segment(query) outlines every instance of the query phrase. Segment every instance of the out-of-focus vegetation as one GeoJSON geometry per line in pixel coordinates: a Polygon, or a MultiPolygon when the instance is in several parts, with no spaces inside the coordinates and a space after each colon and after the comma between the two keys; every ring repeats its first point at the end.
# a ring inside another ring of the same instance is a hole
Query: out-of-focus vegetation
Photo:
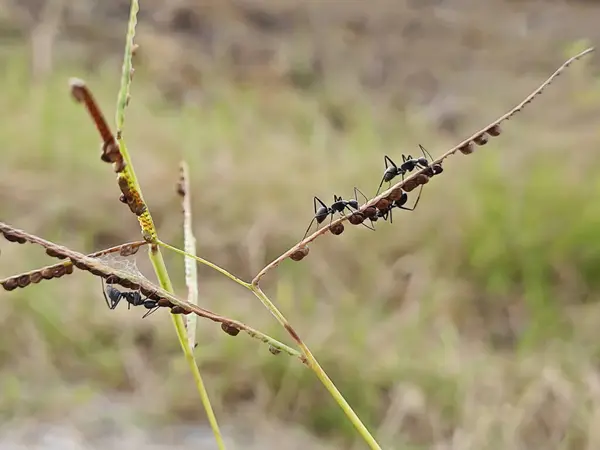
{"type": "MultiPolygon", "coordinates": [[[[426,186],[416,212],[395,215],[393,224],[378,223],[376,233],[354,226],[339,237],[327,236],[312,244],[310,256],[298,264],[287,260],[264,284],[353,407],[386,448],[591,448],[599,445],[600,384],[598,324],[600,320],[600,156],[600,88],[595,57],[572,68],[505,128],[505,132],[468,158],[458,154],[446,162],[444,174],[426,186]]],[[[301,238],[312,215],[312,197],[350,196],[354,186],[374,195],[383,167],[383,155],[417,154],[419,142],[435,156],[516,104],[567,58],[576,38],[599,38],[600,6],[589,4],[535,6],[496,1],[495,8],[465,1],[450,5],[409,6],[410,1],[343,8],[336,1],[294,7],[294,2],[199,2],[204,9],[144,1],[137,43],[141,45],[128,113],[127,138],[144,191],[164,241],[181,246],[181,219],[175,187],[181,157],[190,163],[198,253],[246,279],[301,238]]],[[[58,19],[51,63],[43,63],[40,23],[53,18],[51,8],[31,8],[2,1],[0,80],[0,219],[86,253],[139,237],[138,223],[118,199],[114,176],[99,160],[98,138],[85,113],[68,97],[67,80],[71,75],[84,78],[108,113],[114,112],[127,1],[63,3],[69,14],[58,19]]],[[[87,274],[77,274],[0,296],[0,410],[5,418],[57,417],[100,396],[129,395],[138,422],[196,420],[204,414],[164,313],[142,320],[139,310],[105,309],[99,282],[87,274]]],[[[356,433],[308,369],[282,355],[275,357],[249,339],[228,337],[212,324],[199,322],[200,361],[220,422],[249,407],[255,416],[303,424],[312,433],[331,440],[334,448],[347,448],[356,433]]],[[[285,340],[285,333],[251,295],[204,267],[200,267],[200,303],[285,340]]],[[[0,242],[0,277],[48,263],[39,249],[0,242]]],[[[166,254],[167,261],[180,293],[185,292],[181,257],[166,254]]],[[[140,270],[152,280],[145,258],[138,257],[140,270]]]]}

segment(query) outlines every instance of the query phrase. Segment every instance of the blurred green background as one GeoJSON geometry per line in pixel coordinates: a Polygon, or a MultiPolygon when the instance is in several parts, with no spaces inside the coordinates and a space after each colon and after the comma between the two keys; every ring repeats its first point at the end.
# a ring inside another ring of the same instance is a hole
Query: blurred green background
{"type": "MultiPolygon", "coordinates": [[[[504,133],[468,157],[459,154],[446,161],[444,173],[426,186],[417,211],[395,213],[393,224],[378,223],[376,234],[358,226],[316,241],[303,262],[286,261],[264,280],[264,287],[383,446],[390,449],[591,449],[600,447],[600,177],[600,100],[599,57],[595,55],[574,65],[539,98],[503,127],[504,133]]],[[[186,0],[174,1],[142,0],[136,41],[140,46],[124,134],[147,200],[163,240],[182,247],[180,204],[175,190],[181,158],[191,166],[195,230],[199,254],[247,280],[301,238],[312,216],[312,197],[351,196],[354,186],[373,196],[383,170],[383,155],[417,154],[419,142],[436,157],[522,100],[568,57],[600,40],[600,2],[522,1],[394,1],[186,0]]],[[[106,309],[98,279],[78,271],[70,276],[0,295],[0,447],[30,442],[41,448],[215,448],[203,411],[166,313],[160,312],[141,321],[142,310],[106,309]]],[[[84,78],[113,122],[129,2],[125,0],[0,0],[0,220],[84,253],[140,238],[137,220],[118,200],[119,191],[110,167],[99,160],[99,139],[83,108],[71,101],[67,83],[69,76],[84,78]]],[[[291,449],[366,448],[310,370],[242,335],[232,339],[211,322],[199,321],[197,354],[218,419],[232,448],[291,449]]],[[[289,343],[288,337],[255,297],[215,272],[199,266],[201,305],[249,324],[289,343]]],[[[0,243],[0,278],[53,262],[37,247],[0,243]]],[[[183,263],[179,255],[164,254],[178,293],[185,296],[183,263]]],[[[144,276],[155,278],[142,251],[133,259],[144,276]]]]}

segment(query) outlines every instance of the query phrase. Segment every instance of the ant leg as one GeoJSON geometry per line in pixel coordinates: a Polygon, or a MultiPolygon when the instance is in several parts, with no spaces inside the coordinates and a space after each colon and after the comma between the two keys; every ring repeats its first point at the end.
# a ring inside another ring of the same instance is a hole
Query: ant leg
{"type": "Polygon", "coordinates": [[[379,195],[380,191],[385,179],[385,175],[384,177],[382,177],[380,184],[376,193],[376,196],[379,195]]]}
{"type": "Polygon", "coordinates": [[[414,205],[411,207],[399,206],[397,207],[404,210],[413,211],[416,209],[416,208],[418,204],[421,197],[422,189],[423,189],[423,185],[421,185],[420,188],[419,193],[414,205]]]}
{"type": "Polygon", "coordinates": [[[117,306],[122,298],[122,294],[120,292],[119,295],[116,301],[109,300],[109,299],[106,293],[106,289],[110,285],[108,284],[106,285],[107,287],[105,287],[104,280],[103,276],[102,278],[101,276],[102,289],[103,295],[105,299],[105,301],[107,305],[110,310],[114,310],[117,306]]]}
{"type": "Polygon", "coordinates": [[[308,234],[309,231],[312,226],[312,225],[316,219],[316,215],[311,221],[308,227],[302,240],[304,240],[308,234]]]}
{"type": "Polygon", "coordinates": [[[157,306],[152,309],[151,309],[142,316],[142,319],[147,317],[151,314],[158,310],[161,307],[157,306]]]}
{"type": "Polygon", "coordinates": [[[384,156],[385,168],[388,169],[388,162],[392,167],[397,168],[397,165],[386,155],[384,156]]]}
{"type": "MultiPolygon", "coordinates": [[[[364,223],[364,221],[360,224],[367,228],[373,231],[375,231],[375,228],[373,227],[371,227],[364,223]]],[[[350,213],[355,214],[353,213],[358,212],[358,210],[354,211],[348,206],[344,207],[347,208],[352,212],[350,213]]],[[[348,217],[347,216],[344,211],[343,209],[341,212],[341,213],[344,217],[348,217]]]]}
{"type": "Polygon", "coordinates": [[[356,187],[354,187],[355,199],[358,203],[357,192],[360,193],[365,200],[365,204],[368,200],[368,199],[365,194],[356,187]]]}
{"type": "Polygon", "coordinates": [[[330,214],[330,221],[329,226],[331,226],[335,212],[332,211],[330,214]]]}
{"type": "Polygon", "coordinates": [[[105,278],[101,277],[102,290],[104,298],[108,308],[112,310],[111,305],[107,296],[106,293],[104,279],[105,278]]]}
{"type": "Polygon", "coordinates": [[[376,231],[374,227],[372,226],[370,226],[366,224],[363,222],[360,224],[362,225],[370,230],[375,231],[376,231]]]}
{"type": "Polygon", "coordinates": [[[433,161],[433,158],[429,152],[420,144],[419,145],[419,146],[422,152],[425,157],[431,159],[429,160],[433,161]]]}
{"type": "Polygon", "coordinates": [[[303,238],[303,240],[305,239],[313,223],[317,218],[317,202],[318,202],[323,206],[321,207],[327,208],[327,207],[319,198],[315,196],[313,199],[313,203],[314,211],[315,215],[311,221],[307,229],[303,238]]]}
{"type": "MultiPolygon", "coordinates": [[[[326,206],[319,198],[315,196],[313,200],[314,211],[315,215],[317,212],[317,200],[321,205],[322,207],[327,208],[327,204],[326,206]]],[[[335,199],[335,194],[334,197],[335,199]]]]}

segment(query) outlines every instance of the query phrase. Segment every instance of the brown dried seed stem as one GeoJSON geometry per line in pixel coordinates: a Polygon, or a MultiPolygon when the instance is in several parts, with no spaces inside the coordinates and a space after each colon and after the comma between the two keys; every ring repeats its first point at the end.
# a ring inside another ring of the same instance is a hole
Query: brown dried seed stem
{"type": "Polygon", "coordinates": [[[114,136],[98,104],[84,81],[73,77],[69,82],[71,89],[71,93],[76,101],[84,104],[94,123],[100,135],[103,142],[101,159],[106,162],[114,163],[115,172],[122,172],[125,166],[125,163],[114,136]]]}
{"type": "MultiPolygon", "coordinates": [[[[71,274],[73,271],[68,269],[73,267],[73,263],[69,260],[53,265],[47,266],[23,273],[22,273],[0,280],[0,285],[10,285],[18,280],[18,279],[26,277],[36,279],[44,274],[39,281],[51,279],[71,274]],[[65,271],[63,274],[63,267],[65,271]]],[[[89,257],[98,257],[118,252],[124,257],[132,255],[138,251],[140,247],[148,243],[144,241],[136,241],[101,250],[97,252],[85,255],[89,257]]],[[[50,256],[56,257],[59,255],[54,255],[50,254],[50,256]]]]}
{"type": "MultiPolygon", "coordinates": [[[[491,136],[499,132],[500,128],[500,124],[506,121],[519,112],[536,97],[560,75],[565,70],[574,62],[593,52],[595,49],[591,47],[572,57],[566,61],[536,89],[521,102],[516,106],[496,120],[478,131],[449,150],[444,153],[441,157],[430,163],[430,165],[442,163],[447,158],[466,146],[486,135],[487,131],[491,129],[491,136]]],[[[262,269],[255,277],[252,281],[252,286],[258,286],[262,278],[269,272],[278,266],[281,262],[309,244],[320,236],[325,234],[333,227],[337,226],[347,220],[348,216],[337,219],[333,222],[330,227],[323,227],[295,245],[274,260],[262,269]]],[[[423,175],[429,169],[422,169],[394,185],[384,192],[363,204],[358,210],[362,213],[366,209],[376,204],[382,199],[387,197],[396,189],[401,188],[415,178],[423,175]]]]}
{"type": "Polygon", "coordinates": [[[16,238],[16,242],[20,241],[36,244],[50,250],[49,254],[59,257],[65,257],[70,259],[75,267],[81,270],[90,271],[93,275],[105,278],[111,277],[111,282],[130,288],[135,287],[147,295],[160,300],[166,306],[171,303],[181,309],[177,312],[186,313],[191,312],[198,316],[225,325],[229,328],[236,328],[245,332],[252,337],[265,343],[273,346],[292,356],[299,358],[303,363],[307,364],[306,358],[297,351],[261,332],[238,321],[227,318],[183,300],[155,285],[145,278],[135,276],[125,271],[108,266],[99,260],[74,251],[13,227],[0,221],[0,234],[16,238]]]}

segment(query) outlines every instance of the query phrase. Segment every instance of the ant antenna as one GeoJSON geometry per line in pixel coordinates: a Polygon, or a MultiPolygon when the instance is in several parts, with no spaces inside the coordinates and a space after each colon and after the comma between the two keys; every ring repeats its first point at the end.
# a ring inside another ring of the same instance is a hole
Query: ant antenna
{"type": "Polygon", "coordinates": [[[432,162],[433,160],[433,158],[429,152],[420,144],[418,144],[421,150],[424,155],[424,156],[428,157],[432,162]]]}

